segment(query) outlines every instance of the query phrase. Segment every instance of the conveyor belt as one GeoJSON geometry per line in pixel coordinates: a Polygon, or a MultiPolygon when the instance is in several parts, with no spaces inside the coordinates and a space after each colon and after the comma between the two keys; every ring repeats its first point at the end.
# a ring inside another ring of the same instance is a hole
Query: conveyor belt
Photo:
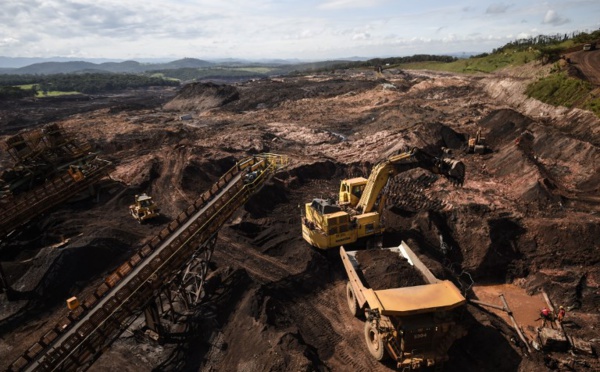
{"type": "Polygon", "coordinates": [[[149,243],[141,249],[111,275],[107,277],[102,285],[75,310],[44,335],[8,368],[12,371],[20,370],[37,371],[68,370],[83,370],[88,368],[101,354],[127,327],[157,295],[159,289],[171,281],[192,257],[195,251],[209,240],[232,215],[254,193],[258,191],[276,170],[287,164],[287,157],[271,154],[261,154],[241,161],[224,175],[213,187],[165,228],[149,243]]]}
{"type": "Polygon", "coordinates": [[[26,193],[20,195],[4,203],[0,204],[0,239],[6,236],[16,228],[28,222],[33,218],[62,203],[78,193],[88,189],[89,186],[96,183],[112,169],[112,163],[108,161],[98,158],[94,158],[85,163],[85,167],[82,173],[82,177],[77,180],[66,171],[61,175],[26,193]]]}

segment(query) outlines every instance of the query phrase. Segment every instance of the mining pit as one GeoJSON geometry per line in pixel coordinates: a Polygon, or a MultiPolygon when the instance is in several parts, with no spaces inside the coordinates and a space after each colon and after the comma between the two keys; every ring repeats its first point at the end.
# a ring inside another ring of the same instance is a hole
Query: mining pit
{"type": "MultiPolygon", "coordinates": [[[[200,370],[207,371],[395,371],[394,363],[374,361],[365,345],[362,321],[348,312],[345,295],[347,278],[336,250],[326,253],[310,247],[302,238],[299,207],[315,198],[336,198],[341,179],[368,175],[373,165],[391,155],[416,147],[440,157],[444,150],[465,163],[468,174],[462,187],[419,169],[403,173],[391,179],[384,214],[383,247],[397,246],[404,239],[438,278],[455,280],[468,298],[474,298],[473,285],[513,284],[535,296],[545,291],[554,304],[568,308],[564,328],[570,335],[589,341],[598,351],[600,322],[600,120],[589,112],[549,106],[523,96],[524,74],[480,75],[467,76],[423,71],[385,70],[383,80],[370,71],[352,70],[309,76],[259,80],[229,85],[190,83],[177,92],[156,90],[104,99],[97,107],[94,100],[15,102],[0,104],[0,141],[21,130],[52,122],[90,142],[101,155],[115,163],[115,170],[97,186],[95,196],[71,201],[42,214],[2,241],[0,263],[18,298],[12,302],[0,296],[0,369],[4,369],[66,313],[65,299],[88,292],[157,233],[243,157],[264,152],[288,154],[292,163],[246,203],[219,232],[203,303],[180,320],[164,320],[169,335],[157,343],[144,334],[142,318],[131,325],[91,367],[92,371],[200,370]],[[141,225],[129,215],[128,206],[141,191],[152,196],[161,209],[161,218],[141,225]],[[491,151],[484,154],[466,154],[466,140],[480,128],[491,151]]],[[[512,325],[489,309],[469,304],[463,320],[469,333],[452,346],[444,371],[495,371],[600,370],[596,355],[535,351],[530,354],[518,341],[512,325]]],[[[10,167],[10,159],[2,153],[1,166],[10,167]]],[[[539,309],[531,309],[530,318],[537,318],[539,309]]]]}

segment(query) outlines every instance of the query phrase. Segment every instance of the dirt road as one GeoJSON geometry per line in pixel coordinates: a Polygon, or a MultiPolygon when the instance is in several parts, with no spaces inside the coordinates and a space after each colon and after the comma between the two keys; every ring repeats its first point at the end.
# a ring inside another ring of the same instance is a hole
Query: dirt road
{"type": "Polygon", "coordinates": [[[596,49],[589,51],[579,51],[569,54],[569,57],[574,64],[579,68],[588,81],[592,83],[597,86],[600,86],[600,49],[596,49]]]}

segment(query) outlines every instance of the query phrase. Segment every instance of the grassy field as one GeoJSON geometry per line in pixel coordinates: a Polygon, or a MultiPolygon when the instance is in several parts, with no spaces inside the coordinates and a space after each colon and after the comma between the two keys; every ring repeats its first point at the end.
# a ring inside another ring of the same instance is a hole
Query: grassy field
{"type": "Polygon", "coordinates": [[[45,95],[44,92],[40,90],[37,84],[27,84],[23,85],[19,85],[15,86],[25,90],[29,90],[33,87],[35,86],[38,90],[36,94],[36,97],[40,98],[47,97],[53,97],[65,95],[80,94],[82,94],[80,92],[72,91],[73,92],[55,91],[47,91],[45,95]]]}
{"type": "Polygon", "coordinates": [[[600,117],[600,98],[591,98],[587,100],[583,106],[583,108],[591,111],[595,113],[597,115],[596,116],[600,117]]]}
{"type": "Polygon", "coordinates": [[[557,106],[564,106],[569,108],[576,107],[592,111],[596,116],[600,117],[600,98],[593,92],[597,89],[589,82],[567,76],[566,72],[555,72],[533,83],[528,86],[525,93],[530,97],[537,99],[543,102],[557,106]]]}
{"type": "Polygon", "coordinates": [[[44,97],[51,97],[67,95],[81,94],[80,92],[72,91],[73,92],[55,91],[48,91],[47,94],[42,93],[44,92],[39,91],[36,96],[37,97],[43,98],[44,97]]]}
{"type": "Polygon", "coordinates": [[[274,70],[273,68],[265,67],[240,67],[238,68],[234,68],[233,70],[241,71],[259,74],[266,74],[274,70]]]}
{"type": "Polygon", "coordinates": [[[161,78],[166,80],[175,81],[181,81],[180,79],[169,77],[164,75],[164,73],[154,73],[150,75],[149,76],[149,77],[154,78],[161,78]]]}
{"type": "MultiPolygon", "coordinates": [[[[588,82],[575,78],[569,77],[557,63],[553,73],[530,84],[527,88],[525,93],[530,97],[555,106],[576,107],[592,111],[600,118],[600,100],[594,92],[594,86],[588,82]]],[[[400,64],[392,67],[407,69],[422,69],[460,73],[490,73],[502,68],[519,66],[535,60],[541,56],[541,52],[533,49],[519,51],[515,49],[474,58],[462,59],[450,63],[438,62],[424,62],[400,64]]],[[[554,48],[568,48],[576,45],[571,39],[547,50],[554,48]]]]}
{"type": "Polygon", "coordinates": [[[408,69],[422,69],[453,72],[458,73],[475,73],[480,72],[489,73],[504,67],[522,65],[535,59],[538,53],[536,50],[524,51],[519,51],[513,50],[500,53],[492,54],[486,56],[466,59],[460,59],[456,61],[447,63],[439,62],[422,62],[401,64],[393,67],[408,69]]]}
{"type": "Polygon", "coordinates": [[[578,103],[582,103],[593,89],[592,85],[585,81],[567,76],[565,72],[554,73],[531,84],[527,88],[525,93],[529,96],[553,105],[558,106],[572,107],[578,103]]]}

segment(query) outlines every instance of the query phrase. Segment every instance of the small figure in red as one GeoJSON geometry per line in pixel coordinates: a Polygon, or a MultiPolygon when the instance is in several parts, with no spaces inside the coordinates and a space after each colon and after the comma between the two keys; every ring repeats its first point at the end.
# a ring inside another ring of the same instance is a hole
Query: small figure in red
{"type": "Polygon", "coordinates": [[[557,316],[557,319],[559,323],[563,323],[562,322],[565,316],[566,312],[563,306],[560,306],[559,309],[557,316]]]}
{"type": "Polygon", "coordinates": [[[542,327],[544,327],[546,326],[546,322],[549,321],[552,328],[553,328],[553,322],[552,315],[552,311],[546,307],[544,307],[540,312],[540,317],[542,320],[542,327]]]}

